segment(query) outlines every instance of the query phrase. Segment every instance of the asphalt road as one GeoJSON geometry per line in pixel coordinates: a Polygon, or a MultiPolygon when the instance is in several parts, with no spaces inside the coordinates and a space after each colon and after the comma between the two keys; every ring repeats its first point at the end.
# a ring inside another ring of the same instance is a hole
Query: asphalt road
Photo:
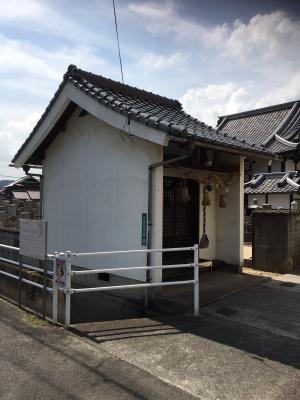
{"type": "Polygon", "coordinates": [[[154,376],[82,340],[59,328],[50,325],[40,326],[25,313],[6,301],[0,299],[0,344],[1,348],[0,365],[0,400],[77,400],[84,399],[92,400],[97,399],[114,400],[153,399],[180,400],[193,399],[193,397],[175,387],[163,382],[154,376]]]}

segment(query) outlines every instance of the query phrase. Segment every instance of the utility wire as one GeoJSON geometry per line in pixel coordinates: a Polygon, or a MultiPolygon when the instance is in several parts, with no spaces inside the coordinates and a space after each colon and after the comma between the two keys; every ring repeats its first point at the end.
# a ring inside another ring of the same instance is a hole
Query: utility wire
{"type": "MultiPolygon", "coordinates": [[[[120,48],[119,36],[117,19],[115,3],[115,0],[113,0],[114,19],[115,23],[115,27],[117,43],[119,59],[120,68],[121,72],[122,83],[124,84],[124,79],[123,70],[121,53],[120,48]]],[[[122,130],[126,134],[125,127],[127,123],[129,133],[128,131],[129,136],[131,135],[130,128],[130,111],[127,118],[127,119],[124,124],[122,130]]],[[[124,105],[127,109],[128,111],[129,107],[127,104],[127,100],[125,95],[125,101],[124,105]]],[[[125,138],[122,137],[124,141],[125,138]]]]}
{"type": "Polygon", "coordinates": [[[114,17],[115,23],[116,36],[117,40],[118,50],[119,59],[121,74],[122,82],[124,85],[124,80],[123,71],[121,55],[120,48],[119,39],[118,28],[116,12],[115,4],[115,0],[113,0],[114,17]]]}

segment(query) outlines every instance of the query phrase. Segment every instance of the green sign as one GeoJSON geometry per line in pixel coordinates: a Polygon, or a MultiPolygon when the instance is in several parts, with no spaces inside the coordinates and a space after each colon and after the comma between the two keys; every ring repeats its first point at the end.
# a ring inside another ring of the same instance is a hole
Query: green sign
{"type": "Polygon", "coordinates": [[[142,227],[141,244],[144,246],[148,245],[147,244],[147,213],[142,213],[142,227]]]}

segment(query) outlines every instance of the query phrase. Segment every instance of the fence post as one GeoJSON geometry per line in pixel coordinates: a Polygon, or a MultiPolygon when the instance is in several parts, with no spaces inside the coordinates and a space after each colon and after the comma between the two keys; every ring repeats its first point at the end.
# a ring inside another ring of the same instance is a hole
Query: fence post
{"type": "Polygon", "coordinates": [[[22,303],[22,270],[22,256],[23,255],[19,254],[19,270],[18,289],[18,306],[21,307],[22,303]]]}
{"type": "Polygon", "coordinates": [[[57,324],[57,320],[58,300],[58,296],[57,277],[57,257],[58,253],[56,252],[54,252],[53,267],[53,277],[52,286],[53,290],[52,305],[52,317],[53,323],[57,324]]]}
{"type": "Polygon", "coordinates": [[[43,291],[42,308],[42,318],[45,319],[46,319],[46,309],[47,291],[47,258],[45,261],[39,260],[39,268],[42,268],[43,270],[43,291]]]}
{"type": "Polygon", "coordinates": [[[195,316],[199,316],[199,264],[199,248],[198,244],[195,244],[194,247],[194,293],[194,314],[195,316]]]}
{"type": "Polygon", "coordinates": [[[70,324],[71,303],[71,295],[70,291],[71,287],[71,278],[72,258],[72,253],[69,251],[67,251],[66,254],[65,276],[65,328],[69,328],[70,324]]]}

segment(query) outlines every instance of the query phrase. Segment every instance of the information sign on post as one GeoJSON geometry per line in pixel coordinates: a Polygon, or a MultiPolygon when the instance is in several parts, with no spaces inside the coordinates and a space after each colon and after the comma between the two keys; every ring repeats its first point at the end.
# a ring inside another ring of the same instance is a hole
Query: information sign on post
{"type": "Polygon", "coordinates": [[[20,253],[22,256],[26,256],[34,258],[41,260],[46,260],[47,254],[47,221],[43,220],[20,219],[20,253]]]}
{"type": "Polygon", "coordinates": [[[65,287],[65,281],[66,273],[65,269],[66,265],[66,258],[61,256],[60,256],[56,258],[56,262],[55,266],[56,270],[54,275],[56,280],[55,282],[58,288],[63,288],[65,287]]]}

